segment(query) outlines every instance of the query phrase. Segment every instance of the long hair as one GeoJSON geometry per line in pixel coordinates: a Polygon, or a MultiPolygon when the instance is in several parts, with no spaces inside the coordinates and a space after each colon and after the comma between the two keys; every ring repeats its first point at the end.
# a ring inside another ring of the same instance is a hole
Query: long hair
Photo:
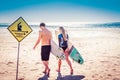
{"type": "Polygon", "coordinates": [[[63,38],[66,42],[67,38],[65,30],[63,27],[59,27],[60,31],[61,30],[63,38]]]}

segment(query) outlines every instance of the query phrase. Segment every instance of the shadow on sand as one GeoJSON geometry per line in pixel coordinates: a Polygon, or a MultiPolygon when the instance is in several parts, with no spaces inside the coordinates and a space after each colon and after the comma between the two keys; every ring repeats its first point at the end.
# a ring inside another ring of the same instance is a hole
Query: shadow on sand
{"type": "Polygon", "coordinates": [[[58,73],[57,79],[55,80],[82,80],[82,79],[86,77],[83,75],[67,75],[62,77],[61,73],[58,73]]]}
{"type": "MultiPolygon", "coordinates": [[[[55,80],[82,80],[82,79],[86,77],[83,75],[70,75],[62,76],[61,73],[58,73],[57,79],[55,80]]],[[[47,75],[43,75],[45,76],[39,78],[38,80],[48,80],[48,76],[47,75]]]]}
{"type": "Polygon", "coordinates": [[[43,75],[45,76],[39,78],[38,80],[48,80],[48,76],[47,75],[43,75]]]}

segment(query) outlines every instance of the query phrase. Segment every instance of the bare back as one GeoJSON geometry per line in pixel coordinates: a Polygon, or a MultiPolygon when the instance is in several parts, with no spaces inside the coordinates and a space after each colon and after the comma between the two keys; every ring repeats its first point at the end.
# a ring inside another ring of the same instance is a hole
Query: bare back
{"type": "Polygon", "coordinates": [[[46,28],[42,30],[41,35],[41,44],[42,46],[47,45],[51,45],[51,40],[52,36],[51,32],[47,29],[46,28]]]}

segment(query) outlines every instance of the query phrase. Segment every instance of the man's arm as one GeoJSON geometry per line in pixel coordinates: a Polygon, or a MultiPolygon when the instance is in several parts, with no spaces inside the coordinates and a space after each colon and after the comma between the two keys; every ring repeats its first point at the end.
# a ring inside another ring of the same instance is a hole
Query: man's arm
{"type": "Polygon", "coordinates": [[[39,36],[37,41],[36,42],[36,43],[33,48],[34,50],[36,47],[40,42],[42,36],[42,32],[39,32],[39,36]]]}

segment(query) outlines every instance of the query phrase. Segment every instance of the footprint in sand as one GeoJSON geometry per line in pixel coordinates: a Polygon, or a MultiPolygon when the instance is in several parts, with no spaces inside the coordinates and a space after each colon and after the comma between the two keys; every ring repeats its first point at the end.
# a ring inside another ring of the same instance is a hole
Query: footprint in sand
{"type": "Polygon", "coordinates": [[[109,77],[113,75],[109,74],[108,74],[109,77]]]}
{"type": "Polygon", "coordinates": [[[44,74],[41,73],[37,76],[39,77],[39,76],[44,74]]]}
{"type": "Polygon", "coordinates": [[[7,65],[14,64],[14,62],[8,62],[7,65]]]}
{"type": "Polygon", "coordinates": [[[5,73],[8,73],[8,71],[5,71],[5,73]]]}
{"type": "Polygon", "coordinates": [[[92,78],[95,78],[94,74],[93,76],[92,74],[92,78]]]}
{"type": "Polygon", "coordinates": [[[24,67],[22,68],[26,68],[28,67],[24,67]]]}
{"type": "Polygon", "coordinates": [[[18,48],[15,46],[11,47],[14,48],[18,48]]]}
{"type": "Polygon", "coordinates": [[[112,80],[120,80],[120,78],[115,78],[112,80]]]}
{"type": "Polygon", "coordinates": [[[108,63],[110,61],[99,61],[102,63],[108,63]]]}
{"type": "Polygon", "coordinates": [[[114,66],[119,66],[116,64],[114,64],[114,66]]]}
{"type": "Polygon", "coordinates": [[[111,69],[114,71],[116,71],[116,69],[111,69]]]}
{"type": "Polygon", "coordinates": [[[17,80],[24,80],[24,78],[20,78],[17,80]]]}
{"type": "Polygon", "coordinates": [[[25,62],[22,62],[22,64],[25,64],[25,62]]]}
{"type": "Polygon", "coordinates": [[[5,74],[5,72],[0,72],[0,75],[5,74]]]}
{"type": "Polygon", "coordinates": [[[90,62],[90,64],[93,64],[95,62],[90,62]]]}
{"type": "Polygon", "coordinates": [[[0,76],[1,75],[9,72],[7,71],[3,71],[5,72],[0,72],[0,76]]]}
{"type": "Polygon", "coordinates": [[[41,62],[37,62],[34,64],[38,65],[36,64],[41,64],[41,62]]]}
{"type": "Polygon", "coordinates": [[[29,71],[35,71],[40,69],[32,69],[29,71]]]}

